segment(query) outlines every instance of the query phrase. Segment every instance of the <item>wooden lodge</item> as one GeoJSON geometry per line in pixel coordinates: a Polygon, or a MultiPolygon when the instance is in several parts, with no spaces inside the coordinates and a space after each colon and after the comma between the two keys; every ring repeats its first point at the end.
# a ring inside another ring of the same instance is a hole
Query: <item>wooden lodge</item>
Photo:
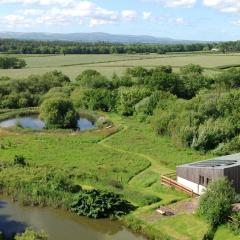
{"type": "Polygon", "coordinates": [[[221,177],[226,177],[232,182],[234,189],[235,187],[236,192],[240,193],[240,153],[236,154],[225,156],[203,161],[177,166],[176,173],[177,177],[176,182],[180,185],[192,190],[195,194],[201,194],[207,186],[209,182],[217,179],[221,177]]]}

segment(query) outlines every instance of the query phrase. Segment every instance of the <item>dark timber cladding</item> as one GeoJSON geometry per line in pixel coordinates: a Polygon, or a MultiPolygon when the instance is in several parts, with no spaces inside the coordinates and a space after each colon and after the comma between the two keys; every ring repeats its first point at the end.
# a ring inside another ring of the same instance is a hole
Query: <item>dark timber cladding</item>
{"type": "Polygon", "coordinates": [[[205,186],[209,183],[209,181],[215,180],[220,177],[228,177],[230,181],[232,181],[234,187],[237,192],[240,192],[240,153],[236,154],[220,157],[208,160],[177,166],[177,176],[192,182],[198,184],[205,186]]]}

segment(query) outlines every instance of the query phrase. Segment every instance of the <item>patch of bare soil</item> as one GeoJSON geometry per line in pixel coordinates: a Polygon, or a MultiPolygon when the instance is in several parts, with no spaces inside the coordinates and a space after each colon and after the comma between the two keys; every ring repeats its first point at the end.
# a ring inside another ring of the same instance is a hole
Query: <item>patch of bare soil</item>
{"type": "Polygon", "coordinates": [[[193,199],[181,201],[176,203],[165,206],[161,206],[161,207],[150,214],[144,217],[144,220],[150,223],[153,223],[161,219],[167,218],[175,215],[182,214],[190,214],[195,213],[198,206],[199,198],[191,198],[193,199]]]}

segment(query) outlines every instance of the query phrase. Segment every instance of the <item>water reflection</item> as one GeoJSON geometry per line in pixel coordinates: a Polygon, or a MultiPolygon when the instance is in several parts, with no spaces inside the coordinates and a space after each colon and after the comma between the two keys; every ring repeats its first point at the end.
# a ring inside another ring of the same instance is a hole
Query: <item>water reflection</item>
{"type": "MultiPolygon", "coordinates": [[[[17,125],[23,128],[28,128],[38,130],[42,129],[46,126],[45,125],[44,121],[40,120],[38,116],[39,115],[30,115],[32,116],[27,116],[16,118],[10,119],[0,122],[0,127],[5,128],[17,126],[17,125]]],[[[86,118],[80,118],[77,123],[77,128],[81,130],[82,131],[93,129],[96,127],[94,122],[86,118]]]]}
{"type": "Polygon", "coordinates": [[[84,217],[80,217],[74,214],[59,210],[55,210],[47,208],[23,207],[4,199],[4,200],[0,202],[0,230],[6,232],[9,236],[15,232],[18,231],[22,232],[28,225],[40,230],[44,229],[48,235],[50,240],[64,240],[68,239],[75,240],[109,240],[107,239],[116,240],[145,240],[142,236],[133,233],[118,222],[117,221],[103,220],[95,220],[84,217]]]}

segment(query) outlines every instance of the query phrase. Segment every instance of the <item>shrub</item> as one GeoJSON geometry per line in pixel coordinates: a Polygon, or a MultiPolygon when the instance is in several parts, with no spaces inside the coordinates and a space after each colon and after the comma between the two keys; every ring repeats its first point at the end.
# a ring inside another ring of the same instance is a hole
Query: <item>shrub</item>
{"type": "Polygon", "coordinates": [[[29,228],[27,228],[24,233],[18,234],[15,236],[14,240],[46,240],[48,239],[47,235],[43,232],[36,232],[33,230],[29,228]]]}
{"type": "Polygon", "coordinates": [[[14,57],[0,57],[0,69],[18,69],[22,68],[26,66],[26,64],[25,60],[16,58],[14,57]]]}
{"type": "Polygon", "coordinates": [[[214,228],[223,223],[227,220],[228,216],[230,216],[232,208],[232,205],[234,202],[235,193],[230,182],[225,178],[221,178],[218,180],[214,181],[210,183],[205,193],[200,197],[200,201],[198,211],[199,215],[203,216],[211,225],[214,228]]]}
{"type": "Polygon", "coordinates": [[[216,120],[210,119],[198,128],[198,136],[196,140],[192,146],[196,149],[205,151],[216,148],[221,142],[225,142],[233,136],[234,136],[234,131],[233,133],[232,127],[228,121],[224,122],[220,120],[222,119],[216,120]]]}
{"type": "Polygon", "coordinates": [[[112,91],[105,89],[77,89],[72,93],[71,98],[73,100],[74,106],[84,109],[97,110],[106,111],[104,112],[112,111],[115,109],[117,93],[117,91],[112,91]]]}
{"type": "Polygon", "coordinates": [[[203,68],[199,65],[191,64],[189,64],[185,66],[180,68],[180,72],[183,74],[202,74],[203,72],[203,68]]]}
{"type": "Polygon", "coordinates": [[[151,92],[149,89],[137,87],[131,87],[127,88],[125,87],[121,87],[123,88],[119,88],[118,94],[117,105],[117,111],[121,114],[127,116],[132,116],[135,111],[135,105],[141,101],[143,99],[151,94],[151,92]]]}
{"type": "Polygon", "coordinates": [[[93,70],[86,70],[81,73],[81,74],[77,76],[76,80],[80,85],[80,86],[88,88],[112,88],[112,86],[111,82],[98,72],[99,71],[93,70]]]}
{"type": "Polygon", "coordinates": [[[126,200],[122,199],[121,195],[110,192],[103,191],[99,190],[82,190],[75,198],[75,200],[72,205],[71,208],[72,211],[77,213],[78,215],[82,215],[87,216],[91,218],[104,218],[112,216],[120,216],[129,213],[132,209],[133,211],[133,206],[128,202],[126,200]]]}
{"type": "Polygon", "coordinates": [[[228,224],[228,226],[236,235],[240,235],[240,212],[237,212],[231,215],[232,219],[228,224]]]}
{"type": "Polygon", "coordinates": [[[16,155],[14,158],[14,165],[25,166],[26,164],[26,160],[24,156],[20,155],[16,155]]]}

